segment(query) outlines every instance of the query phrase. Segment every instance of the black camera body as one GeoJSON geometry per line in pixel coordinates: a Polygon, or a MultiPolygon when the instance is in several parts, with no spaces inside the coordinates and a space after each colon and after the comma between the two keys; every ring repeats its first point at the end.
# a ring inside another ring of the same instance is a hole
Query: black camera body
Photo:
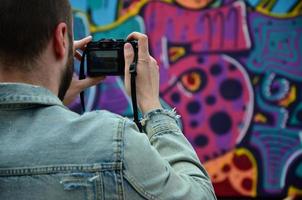
{"type": "Polygon", "coordinates": [[[125,60],[124,57],[124,47],[125,43],[130,43],[133,48],[135,53],[135,57],[137,58],[138,50],[138,43],[136,40],[126,41],[122,39],[102,39],[95,42],[91,42],[87,44],[86,50],[87,58],[87,72],[88,76],[93,77],[105,75],[114,76],[120,76],[124,75],[125,60]]]}

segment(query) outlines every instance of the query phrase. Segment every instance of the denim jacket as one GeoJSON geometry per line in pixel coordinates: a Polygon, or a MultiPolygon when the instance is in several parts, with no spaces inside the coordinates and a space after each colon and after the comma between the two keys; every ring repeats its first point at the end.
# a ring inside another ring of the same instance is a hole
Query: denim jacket
{"type": "Polygon", "coordinates": [[[140,133],[133,122],[118,115],[105,111],[98,111],[90,112],[80,115],[71,111],[53,94],[45,88],[26,84],[0,83],[0,200],[103,200],[126,199],[132,200],[141,199],[182,199],[186,200],[203,199],[216,199],[209,177],[200,162],[192,147],[186,139],[177,125],[175,112],[166,110],[154,110],[146,114],[143,121],[145,133],[140,133]]]}

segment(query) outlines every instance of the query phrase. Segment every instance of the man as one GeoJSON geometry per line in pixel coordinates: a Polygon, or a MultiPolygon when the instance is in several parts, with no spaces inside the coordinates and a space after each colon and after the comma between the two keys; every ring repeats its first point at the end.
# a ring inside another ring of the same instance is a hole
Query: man
{"type": "MultiPolygon", "coordinates": [[[[148,37],[139,33],[132,33],[128,38],[139,40],[137,90],[138,104],[144,116],[144,133],[140,133],[133,122],[120,116],[104,111],[89,112],[81,116],[71,111],[62,104],[63,99],[67,102],[86,87],[98,82],[103,78],[78,81],[74,80],[70,87],[73,71],[73,54],[77,48],[83,48],[91,40],[91,36],[75,43],[73,47],[71,6],[67,0],[2,0],[0,6],[0,170],[0,199],[7,200],[16,199],[34,200],[62,199],[66,200],[89,199],[189,199],[216,199],[209,177],[199,161],[193,149],[176,124],[176,114],[172,111],[163,110],[159,102],[159,75],[157,63],[148,53],[148,37]]],[[[130,94],[129,79],[129,66],[135,56],[131,45],[125,44],[125,88],[130,94]]]]}

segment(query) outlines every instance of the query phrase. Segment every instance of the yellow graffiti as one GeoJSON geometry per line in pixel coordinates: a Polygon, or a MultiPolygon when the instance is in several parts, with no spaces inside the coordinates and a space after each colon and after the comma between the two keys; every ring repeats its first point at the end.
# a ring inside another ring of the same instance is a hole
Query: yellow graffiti
{"type": "Polygon", "coordinates": [[[253,85],[256,85],[259,81],[260,80],[259,76],[255,76],[257,77],[254,77],[252,81],[253,85]]]}
{"type": "Polygon", "coordinates": [[[284,99],[279,102],[279,105],[282,106],[287,107],[296,100],[297,94],[297,90],[296,86],[292,86],[290,90],[289,95],[284,99]]]}
{"type": "MultiPolygon", "coordinates": [[[[110,24],[101,26],[90,24],[90,32],[92,33],[103,32],[111,30],[119,26],[124,23],[131,18],[139,14],[139,13],[144,6],[152,0],[140,0],[128,9],[123,15],[119,16],[117,20],[110,24]]],[[[161,2],[163,2],[171,4],[175,3],[175,0],[161,0],[161,2]]],[[[78,10],[74,10],[74,12],[79,12],[85,15],[86,15],[87,19],[90,19],[85,12],[78,10]]],[[[210,3],[214,0],[205,0],[202,2],[206,2],[210,3]]],[[[119,10],[123,9],[122,8],[122,4],[119,4],[119,10]]]]}
{"type": "Polygon", "coordinates": [[[248,150],[244,148],[241,148],[236,150],[235,154],[240,155],[246,155],[252,163],[254,172],[254,179],[251,194],[252,197],[256,197],[257,193],[256,189],[257,187],[258,170],[257,169],[257,162],[252,153],[248,150]]]}
{"type": "Polygon", "coordinates": [[[169,50],[170,60],[173,62],[177,61],[177,60],[185,55],[185,49],[182,47],[171,47],[169,50]]]}
{"type": "Polygon", "coordinates": [[[150,0],[141,0],[128,10],[125,14],[121,16],[114,22],[110,24],[102,26],[91,25],[90,28],[91,33],[102,32],[106,31],[111,30],[119,26],[129,19],[137,15],[139,15],[138,14],[143,6],[147,4],[150,0]]]}
{"type": "Polygon", "coordinates": [[[261,13],[266,15],[278,18],[286,18],[295,17],[301,15],[302,15],[302,1],[301,1],[289,12],[285,14],[272,13],[271,11],[274,6],[277,2],[277,0],[263,0],[256,6],[256,10],[261,13]]]}
{"type": "Polygon", "coordinates": [[[266,8],[264,9],[268,11],[272,10],[272,9],[277,1],[278,0],[262,0],[258,5],[257,7],[262,8],[266,8]]]}
{"type": "Polygon", "coordinates": [[[302,189],[297,188],[293,186],[290,186],[288,190],[288,195],[289,197],[293,197],[293,198],[298,196],[301,197],[302,195],[302,189]]]}
{"type": "Polygon", "coordinates": [[[267,122],[267,118],[262,114],[261,113],[257,113],[254,118],[254,122],[259,123],[266,123],[267,122]]]}
{"type": "MultiPolygon", "coordinates": [[[[105,25],[101,26],[90,24],[90,32],[92,33],[103,32],[111,30],[119,26],[124,23],[131,18],[138,15],[142,8],[148,3],[153,0],[141,0],[136,3],[133,4],[123,15],[119,16],[117,20],[110,24],[105,25]]],[[[84,15],[91,21],[89,16],[84,12],[80,10],[76,10],[75,8],[74,12],[83,14],[84,15]]],[[[175,0],[161,0],[161,2],[163,2],[171,4],[175,3],[175,0]]],[[[203,2],[211,3],[214,0],[204,0],[203,2]]],[[[119,6],[119,12],[122,8],[122,3],[120,3],[119,6]]],[[[183,2],[185,1],[180,1],[183,2]]]]}
{"type": "Polygon", "coordinates": [[[174,3],[174,0],[161,0],[161,2],[170,3],[170,4],[174,3]]]}

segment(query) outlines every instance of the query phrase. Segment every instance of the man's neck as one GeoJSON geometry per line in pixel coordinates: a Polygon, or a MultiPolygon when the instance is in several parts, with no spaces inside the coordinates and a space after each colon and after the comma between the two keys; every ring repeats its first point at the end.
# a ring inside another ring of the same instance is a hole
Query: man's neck
{"type": "Polygon", "coordinates": [[[1,82],[10,83],[23,83],[40,86],[48,89],[54,93],[56,95],[58,94],[58,90],[55,84],[53,84],[51,79],[49,76],[43,75],[45,73],[41,72],[27,72],[8,70],[8,68],[7,67],[4,71],[0,64],[0,84],[1,82]]]}

